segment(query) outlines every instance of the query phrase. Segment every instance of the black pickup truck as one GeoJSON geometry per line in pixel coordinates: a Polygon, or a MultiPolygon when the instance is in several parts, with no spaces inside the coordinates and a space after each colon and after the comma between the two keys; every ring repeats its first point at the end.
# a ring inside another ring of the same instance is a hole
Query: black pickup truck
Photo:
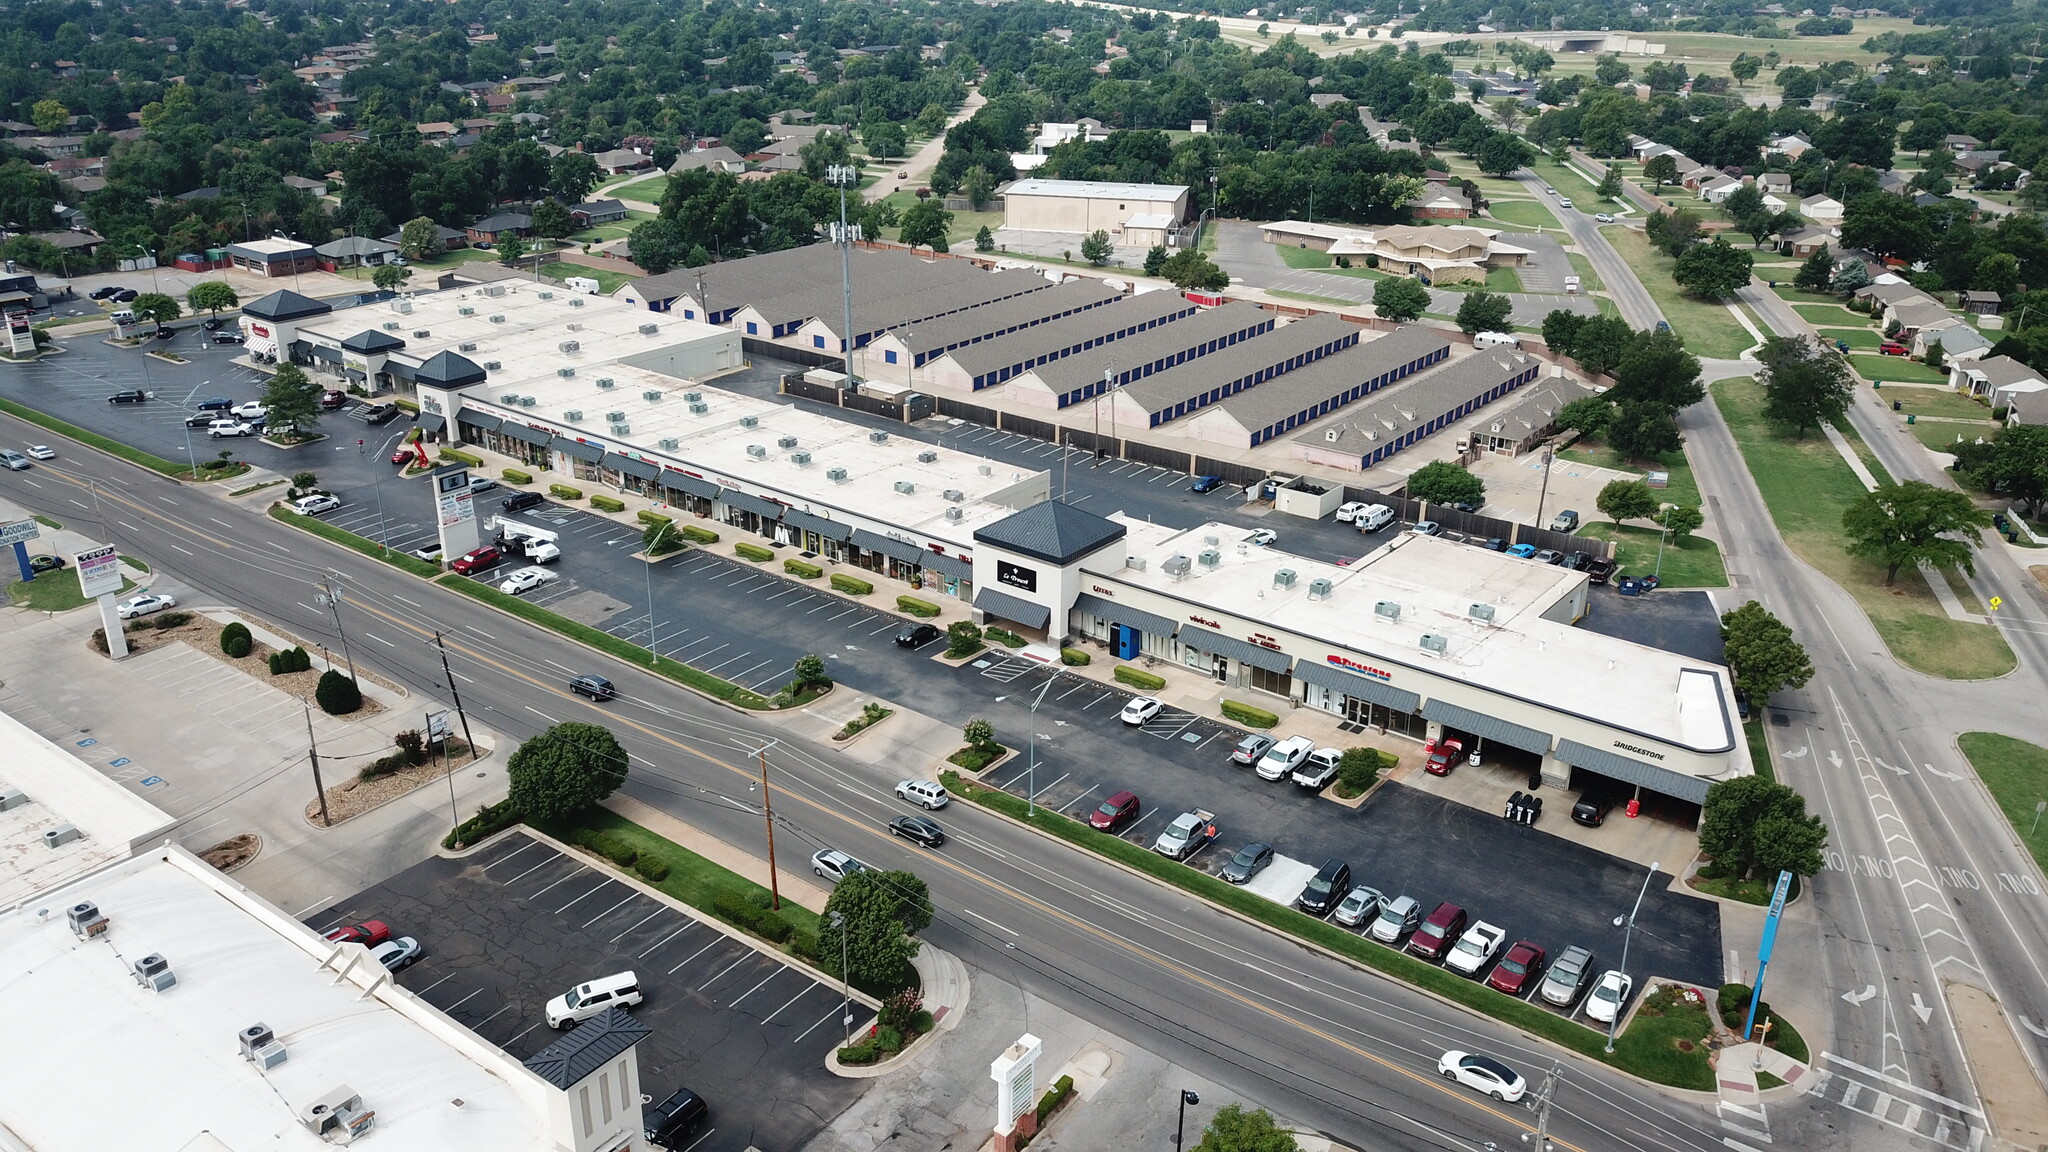
{"type": "Polygon", "coordinates": [[[1619,567],[1612,559],[1594,558],[1589,561],[1584,569],[1588,576],[1590,584],[1601,585],[1607,584],[1619,567]]]}

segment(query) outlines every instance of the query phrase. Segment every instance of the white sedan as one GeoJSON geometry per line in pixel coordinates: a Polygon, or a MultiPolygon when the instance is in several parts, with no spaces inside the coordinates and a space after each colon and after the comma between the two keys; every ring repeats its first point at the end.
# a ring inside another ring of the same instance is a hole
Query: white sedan
{"type": "Polygon", "coordinates": [[[143,593],[120,603],[116,608],[120,619],[130,619],[153,613],[174,607],[176,603],[175,598],[166,594],[143,593]]]}
{"type": "Polygon", "coordinates": [[[1358,513],[1370,506],[1365,502],[1349,502],[1342,505],[1336,510],[1335,517],[1339,522],[1349,523],[1354,521],[1358,513]]]}
{"type": "Polygon", "coordinates": [[[1163,708],[1163,702],[1157,698],[1140,696],[1133,699],[1121,711],[1121,719],[1126,725],[1141,726],[1156,717],[1163,708]]]}
{"type": "Polygon", "coordinates": [[[1615,218],[1612,215],[1604,213],[1599,213],[1594,216],[1595,222],[1604,224],[1613,223],[1615,218]]]}
{"type": "Polygon", "coordinates": [[[835,849],[825,849],[813,854],[812,860],[814,874],[836,884],[854,873],[867,870],[867,865],[846,853],[835,849]]]}
{"type": "Polygon", "coordinates": [[[372,948],[371,956],[394,974],[415,963],[423,954],[423,950],[416,939],[411,937],[401,937],[389,940],[372,948]]]}
{"type": "Polygon", "coordinates": [[[32,445],[27,450],[27,455],[32,459],[45,461],[57,459],[57,453],[47,445],[32,445]]]}
{"type": "Polygon", "coordinates": [[[558,580],[559,574],[549,569],[536,566],[529,566],[510,573],[499,585],[499,591],[509,594],[520,594],[558,580]]]}
{"type": "Polygon", "coordinates": [[[1276,542],[1278,536],[1274,530],[1262,528],[1254,531],[1246,538],[1246,542],[1255,546],[1263,547],[1270,546],[1276,542]]]}
{"type": "Polygon", "coordinates": [[[1612,1024],[1625,1004],[1632,990],[1632,977],[1618,970],[1608,970],[1600,978],[1586,1000],[1585,1010],[1587,1017],[1601,1024],[1612,1024]]]}
{"type": "Polygon", "coordinates": [[[267,408],[261,403],[257,401],[248,401],[234,406],[229,410],[231,414],[245,420],[261,420],[267,417],[267,408]]]}
{"type": "Polygon", "coordinates": [[[1439,1060],[1440,1074],[1467,1087],[1487,1094],[1503,1102],[1512,1103],[1520,1100],[1526,1092],[1526,1084],[1521,1075],[1501,1061],[1486,1055],[1453,1050],[1445,1053],[1439,1060]]]}

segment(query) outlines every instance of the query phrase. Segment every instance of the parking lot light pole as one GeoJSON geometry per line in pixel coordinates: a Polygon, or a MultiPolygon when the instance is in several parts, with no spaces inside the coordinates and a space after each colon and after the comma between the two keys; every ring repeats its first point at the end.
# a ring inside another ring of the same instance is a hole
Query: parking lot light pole
{"type": "MultiPolygon", "coordinates": [[[[1619,972],[1627,976],[1627,959],[1634,923],[1642,901],[1652,880],[1659,871],[1659,862],[1652,861],[1634,906],[1626,917],[1616,917],[1613,923],[1617,927],[1625,925],[1624,946],[1619,972]]],[[[1605,1050],[1609,1054],[1614,1052],[1615,1039],[1623,1006],[1617,1001],[1609,1027],[1605,1050]]]]}
{"type": "Polygon", "coordinates": [[[853,1019],[850,1007],[850,979],[847,968],[848,952],[848,940],[843,913],[835,912],[831,914],[830,923],[840,933],[842,945],[842,963],[841,967],[843,1007],[842,1021],[845,1032],[845,1047],[852,1047],[851,1026],[853,1019]]]}
{"type": "MultiPolygon", "coordinates": [[[[389,557],[388,528],[381,492],[381,482],[386,470],[381,468],[377,471],[374,486],[378,502],[379,518],[379,542],[385,556],[389,557]]],[[[399,439],[408,433],[401,432],[394,435],[379,449],[380,458],[388,458],[393,445],[399,439]]]]}
{"type": "Polygon", "coordinates": [[[659,657],[655,647],[655,607],[652,590],[651,575],[654,555],[661,542],[663,534],[670,525],[665,521],[660,523],[651,542],[647,546],[648,560],[645,564],[649,610],[648,645],[650,652],[650,666],[657,666],[659,657]]]}
{"type": "Polygon", "coordinates": [[[1190,1104],[1199,1105],[1199,1097],[1197,1093],[1191,1090],[1182,1089],[1180,1093],[1179,1106],[1179,1116],[1174,1143],[1176,1149],[1181,1148],[1184,1140],[1185,1118],[1185,1110],[1190,1104]]]}
{"type": "Polygon", "coordinates": [[[1030,748],[1027,766],[1027,814],[1029,818],[1035,818],[1035,774],[1037,731],[1035,720],[1039,706],[1054,679],[1048,678],[1030,707],[1030,748]]]}

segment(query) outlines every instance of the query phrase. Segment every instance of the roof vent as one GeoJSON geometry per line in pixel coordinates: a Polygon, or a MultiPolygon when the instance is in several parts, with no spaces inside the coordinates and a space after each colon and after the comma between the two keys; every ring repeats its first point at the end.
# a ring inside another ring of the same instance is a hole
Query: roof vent
{"type": "Polygon", "coordinates": [[[573,378],[576,374],[576,368],[572,367],[562,367],[557,369],[557,374],[559,378],[573,378]]]}
{"type": "Polygon", "coordinates": [[[992,475],[992,467],[987,464],[978,465],[978,474],[985,476],[992,475]]]}
{"type": "Polygon", "coordinates": [[[506,317],[502,314],[493,314],[488,317],[489,322],[495,324],[502,324],[506,322],[506,317]]]}
{"type": "Polygon", "coordinates": [[[1293,569],[1282,568],[1276,571],[1273,580],[1273,587],[1281,589],[1291,588],[1296,584],[1297,574],[1293,569]]]}
{"type": "Polygon", "coordinates": [[[82,834],[75,824],[65,823],[43,832],[43,840],[47,848],[53,849],[82,838],[82,834]]]}
{"type": "Polygon", "coordinates": [[[641,324],[638,329],[639,334],[646,335],[655,335],[658,331],[658,324],[641,324]]]}
{"type": "Polygon", "coordinates": [[[478,346],[473,342],[465,342],[458,345],[458,351],[463,352],[475,352],[478,346]]]}
{"type": "Polygon", "coordinates": [[[382,323],[382,329],[386,331],[397,331],[401,326],[397,321],[390,321],[382,323]]]}
{"type": "Polygon", "coordinates": [[[580,351],[580,341],[569,340],[558,343],[558,350],[563,353],[575,353],[580,351]]]}
{"type": "Polygon", "coordinates": [[[703,415],[708,413],[708,405],[702,402],[693,402],[688,405],[688,410],[691,414],[698,415],[703,415]]]}
{"type": "Polygon", "coordinates": [[[1147,562],[1145,558],[1141,556],[1127,556],[1125,563],[1126,567],[1135,571],[1144,571],[1147,566],[1147,562]]]}
{"type": "Polygon", "coordinates": [[[1175,554],[1162,563],[1162,572],[1176,579],[1184,578],[1190,571],[1193,564],[1190,558],[1183,554],[1175,554]]]}
{"type": "Polygon", "coordinates": [[[914,493],[916,487],[914,483],[909,481],[896,481],[893,486],[895,491],[902,494],[910,494],[914,493]]]}
{"type": "Polygon", "coordinates": [[[1473,603],[1468,607],[1468,617],[1481,622],[1490,624],[1495,620],[1496,611],[1493,605],[1473,603]]]}
{"type": "Polygon", "coordinates": [[[1214,548],[1208,548],[1201,551],[1198,558],[1200,563],[1206,568],[1214,568],[1221,564],[1221,554],[1219,550],[1214,548]]]}
{"type": "Polygon", "coordinates": [[[745,452],[751,457],[764,460],[767,454],[767,450],[765,446],[756,444],[746,446],[745,452]]]}
{"type": "Polygon", "coordinates": [[[82,901],[67,908],[66,917],[73,933],[82,940],[103,934],[110,930],[110,921],[101,913],[96,904],[89,901],[82,901]]]}
{"type": "Polygon", "coordinates": [[[564,419],[572,423],[580,423],[583,419],[584,413],[580,410],[564,410],[563,415],[564,419]]]}
{"type": "Polygon", "coordinates": [[[502,369],[502,364],[499,360],[485,361],[484,368],[488,371],[496,371],[502,369]]]}
{"type": "Polygon", "coordinates": [[[1378,601],[1374,607],[1374,615],[1390,620],[1398,620],[1402,610],[1399,603],[1391,601],[1378,601]]]}
{"type": "Polygon", "coordinates": [[[623,422],[616,422],[609,425],[609,429],[611,434],[616,437],[623,437],[631,434],[631,430],[630,424],[623,422]]]}
{"type": "Polygon", "coordinates": [[[873,443],[884,443],[888,441],[891,435],[888,432],[880,430],[874,430],[869,433],[869,440],[873,443]]]}
{"type": "Polygon", "coordinates": [[[8,811],[25,805],[29,802],[27,795],[18,788],[5,788],[0,790],[0,812],[8,811]]]}
{"type": "Polygon", "coordinates": [[[1440,656],[1446,653],[1448,642],[1446,637],[1436,634],[1424,634],[1418,642],[1421,649],[1440,656]]]}
{"type": "Polygon", "coordinates": [[[1325,436],[1326,442],[1335,443],[1341,438],[1341,429],[1337,428],[1326,429],[1325,436]]]}
{"type": "Polygon", "coordinates": [[[789,462],[798,466],[808,466],[812,460],[811,452],[806,451],[796,451],[790,453],[788,457],[789,462]]]}
{"type": "Polygon", "coordinates": [[[679,438],[663,438],[659,440],[659,446],[666,451],[676,451],[679,447],[679,438]]]}
{"type": "Polygon", "coordinates": [[[943,513],[946,520],[957,522],[963,519],[963,510],[958,507],[948,507],[943,513]]]}
{"type": "Polygon", "coordinates": [[[579,322],[570,322],[567,326],[567,330],[572,331],[581,331],[584,327],[583,323],[579,322]]]}
{"type": "Polygon", "coordinates": [[[1333,593],[1333,583],[1329,578],[1317,577],[1310,582],[1307,595],[1309,600],[1327,600],[1333,593]]]}
{"type": "Polygon", "coordinates": [[[475,307],[466,305],[458,308],[458,314],[461,316],[473,316],[476,311],[475,307]]]}
{"type": "Polygon", "coordinates": [[[309,1132],[330,1142],[349,1143],[369,1133],[375,1124],[375,1112],[363,1107],[361,1097],[347,1086],[340,1086],[304,1107],[299,1114],[300,1122],[309,1132]]]}
{"type": "Polygon", "coordinates": [[[151,953],[134,962],[133,971],[138,983],[154,992],[160,993],[175,987],[178,981],[167,960],[160,954],[151,953]]]}
{"type": "Polygon", "coordinates": [[[795,448],[799,442],[794,435],[783,435],[778,438],[777,443],[778,448],[787,449],[795,448]]]}
{"type": "Polygon", "coordinates": [[[741,417],[740,422],[741,427],[751,428],[758,427],[760,420],[759,416],[755,415],[741,417]]]}
{"type": "Polygon", "coordinates": [[[917,460],[921,463],[935,463],[938,457],[937,451],[925,450],[918,453],[917,460]]]}
{"type": "Polygon", "coordinates": [[[847,469],[835,467],[827,470],[826,475],[829,480],[836,483],[843,483],[847,481],[848,477],[847,469]]]}
{"type": "Polygon", "coordinates": [[[961,490],[953,489],[943,490],[942,496],[945,500],[950,502],[957,503],[964,501],[965,495],[961,490]]]}

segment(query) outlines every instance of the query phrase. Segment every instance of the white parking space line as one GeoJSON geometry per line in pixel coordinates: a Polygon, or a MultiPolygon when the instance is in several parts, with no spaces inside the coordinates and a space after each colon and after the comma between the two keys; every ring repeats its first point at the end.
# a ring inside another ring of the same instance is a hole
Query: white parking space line
{"type": "Polygon", "coordinates": [[[601,912],[585,923],[581,928],[587,928],[598,920],[637,898],[639,893],[629,890],[629,894],[617,903],[601,912]]]}
{"type": "Polygon", "coordinates": [[[735,1009],[746,999],[776,977],[788,970],[778,963],[763,980],[726,1006],[729,1009],[735,1009]]]}
{"type": "Polygon", "coordinates": [[[831,1011],[794,1039],[791,1043],[799,1043],[818,1027],[828,1022],[833,1021],[841,1016],[845,1005],[834,1005],[831,1011]]]}
{"type": "Polygon", "coordinates": [[[609,878],[600,878],[600,883],[584,893],[573,899],[568,903],[557,909],[557,915],[564,913],[568,908],[573,906],[589,896],[606,887],[612,882],[609,878]]]}
{"type": "Polygon", "coordinates": [[[580,874],[586,873],[587,869],[579,867],[526,899],[536,900],[542,895],[570,879],[576,878],[580,874]]]}
{"type": "MultiPolygon", "coordinates": [[[[504,882],[507,887],[535,871],[563,858],[560,853],[555,853],[516,876],[504,882]]],[[[485,866],[487,871],[489,866],[485,866]]]]}
{"type": "Polygon", "coordinates": [[[1081,707],[1084,711],[1093,707],[1118,695],[1113,691],[1106,692],[1087,704],[1081,707]]]}
{"type": "Polygon", "coordinates": [[[745,669],[730,675],[726,678],[736,682],[741,681],[764,667],[772,665],[776,662],[770,659],[761,661],[745,669]]]}
{"type": "Polygon", "coordinates": [[[736,655],[711,667],[702,669],[708,673],[715,673],[717,670],[737,661],[745,659],[752,655],[750,650],[736,655]]]}
{"type": "Polygon", "coordinates": [[[625,929],[619,935],[612,938],[608,943],[616,943],[626,935],[630,933],[665,910],[664,906],[658,905],[648,915],[625,929]]]}
{"type": "Polygon", "coordinates": [[[490,869],[517,857],[532,848],[540,846],[540,841],[528,840],[525,844],[504,857],[481,866],[481,870],[488,874],[490,869]]]}
{"type": "Polygon", "coordinates": [[[729,964],[701,984],[699,988],[708,988],[710,984],[714,983],[725,974],[750,959],[756,958],[757,954],[747,949],[743,954],[737,957],[729,964]]]}
{"type": "Polygon", "coordinates": [[[461,1000],[440,1010],[445,1014],[452,1016],[460,1006],[481,993],[484,989],[480,987],[472,992],[461,1000]]]}
{"type": "Polygon", "coordinates": [[[636,958],[644,958],[671,940],[681,935],[692,927],[696,925],[697,921],[692,920],[686,922],[680,927],[652,945],[644,951],[638,954],[636,958]]]}
{"type": "Polygon", "coordinates": [[[683,961],[668,970],[668,974],[672,974],[695,959],[706,951],[722,942],[724,937],[718,936],[683,961]]]}
{"type": "Polygon", "coordinates": [[[764,1026],[772,1021],[775,1017],[809,993],[817,985],[813,983],[803,988],[775,1011],[761,1021],[764,1026]]]}

